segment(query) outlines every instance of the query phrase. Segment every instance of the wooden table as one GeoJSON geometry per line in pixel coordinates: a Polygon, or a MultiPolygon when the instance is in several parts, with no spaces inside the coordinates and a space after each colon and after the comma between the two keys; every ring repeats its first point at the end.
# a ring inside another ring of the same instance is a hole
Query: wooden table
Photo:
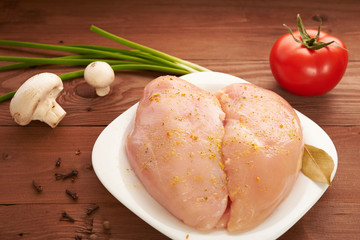
{"type": "MultiPolygon", "coordinates": [[[[55,44],[95,44],[116,47],[117,44],[93,33],[89,29],[91,23],[118,35],[184,59],[192,61],[212,70],[235,75],[262,87],[270,89],[284,97],[295,108],[309,117],[321,126],[332,139],[338,151],[339,165],[333,184],[316,204],[302,219],[283,235],[280,239],[360,239],[360,179],[359,147],[360,139],[360,35],[359,31],[360,17],[360,5],[356,0],[330,1],[224,1],[207,0],[197,1],[148,1],[144,0],[128,1],[67,1],[24,1],[0,0],[0,39],[27,41],[55,44]],[[278,86],[271,73],[268,60],[270,50],[276,39],[286,32],[283,22],[295,29],[297,12],[301,14],[306,27],[316,28],[318,24],[313,16],[320,15],[324,18],[323,30],[341,38],[349,48],[349,63],[346,73],[339,85],[328,94],[317,97],[299,97],[288,93],[278,86]]],[[[164,73],[145,71],[125,71],[117,73],[110,95],[103,97],[96,97],[92,88],[81,78],[64,83],[64,89],[58,99],[59,104],[67,111],[67,115],[55,130],[36,120],[25,127],[18,126],[12,119],[9,112],[9,101],[0,104],[0,239],[74,239],[78,235],[87,240],[93,233],[100,239],[165,239],[166,237],[140,219],[114,198],[102,185],[93,171],[91,160],[92,148],[99,134],[110,122],[139,100],[144,86],[151,80],[164,73]],[[69,173],[72,169],[80,172],[75,180],[55,181],[54,173],[69,173]],[[77,221],[73,223],[59,220],[64,210],[77,221]],[[65,193],[65,188],[75,192],[80,197],[76,202],[65,193]],[[41,193],[36,192],[32,185],[33,179],[44,188],[41,193]],[[111,229],[107,231],[103,228],[103,221],[111,222],[111,229]],[[99,205],[98,210],[87,216],[87,210],[99,205]],[[60,167],[54,166],[59,157],[63,160],[60,167]]],[[[0,95],[16,89],[27,79],[34,74],[47,71],[59,74],[82,68],[65,66],[46,66],[0,72],[0,95]]],[[[27,56],[59,56],[58,52],[48,51],[22,50],[0,47],[0,55],[27,56]]]]}

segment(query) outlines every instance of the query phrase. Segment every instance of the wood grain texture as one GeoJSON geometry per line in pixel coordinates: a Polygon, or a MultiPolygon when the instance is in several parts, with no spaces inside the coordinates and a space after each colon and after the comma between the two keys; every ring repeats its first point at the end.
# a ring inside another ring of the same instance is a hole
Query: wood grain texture
{"type": "MultiPolygon", "coordinates": [[[[339,165],[333,184],[311,210],[279,239],[360,239],[360,229],[357,222],[360,218],[360,182],[359,178],[360,108],[360,32],[358,26],[360,22],[360,6],[356,0],[334,1],[301,1],[293,2],[281,0],[246,1],[226,0],[173,1],[155,0],[114,1],[110,0],[96,1],[73,0],[57,1],[35,0],[31,1],[9,0],[0,0],[0,39],[27,41],[56,44],[93,44],[118,47],[116,43],[90,32],[91,23],[118,35],[201,65],[212,70],[231,74],[280,94],[295,108],[317,122],[331,137],[338,151],[339,165]],[[277,38],[287,32],[282,26],[283,22],[295,29],[296,13],[300,13],[306,26],[316,28],[318,23],[313,16],[320,15],[324,18],[323,30],[341,38],[349,49],[349,63],[346,73],[338,86],[329,93],[318,97],[298,97],[288,93],[278,86],[271,73],[268,60],[270,49],[277,38]]],[[[144,222],[115,199],[102,185],[94,173],[91,163],[91,152],[98,135],[110,122],[140,99],[144,86],[162,73],[145,71],[126,71],[117,73],[109,95],[102,98],[96,96],[93,89],[81,78],[65,82],[64,89],[57,100],[68,113],[56,129],[52,129],[36,120],[25,127],[16,126],[9,113],[9,101],[0,104],[0,239],[74,239],[77,235],[87,240],[93,233],[100,239],[165,239],[167,238],[144,222]],[[54,173],[67,173],[74,169],[79,171],[78,178],[56,181],[54,173]],[[75,223],[59,221],[63,210],[76,219],[75,223]],[[99,204],[99,209],[90,216],[86,216],[86,209],[99,204]],[[65,193],[66,189],[76,192],[80,198],[75,201],[65,193]],[[43,187],[43,192],[37,193],[32,185],[33,179],[43,187]],[[111,221],[111,231],[105,231],[102,225],[105,220],[111,221]],[[54,167],[59,156],[62,160],[61,167],[54,167]]],[[[0,94],[15,90],[28,78],[37,73],[47,71],[61,74],[82,68],[67,66],[45,66],[0,72],[0,94]]],[[[0,46],[0,55],[19,56],[63,56],[61,52],[26,49],[19,50],[0,46]]]]}

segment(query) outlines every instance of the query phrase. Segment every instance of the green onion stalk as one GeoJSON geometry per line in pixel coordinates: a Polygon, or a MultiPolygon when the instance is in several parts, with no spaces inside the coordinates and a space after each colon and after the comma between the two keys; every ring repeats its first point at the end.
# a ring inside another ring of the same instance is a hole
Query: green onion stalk
{"type": "MultiPolygon", "coordinates": [[[[95,61],[102,61],[106,62],[112,67],[114,71],[129,70],[145,70],[162,72],[170,74],[181,75],[194,72],[211,71],[192,62],[183,60],[165,53],[117,36],[104,30],[92,25],[89,30],[129,48],[131,50],[94,45],[65,45],[45,44],[30,42],[6,40],[0,40],[0,45],[5,46],[51,50],[59,51],[71,54],[70,55],[59,57],[39,58],[41,57],[28,57],[0,56],[0,61],[12,62],[12,64],[0,66],[0,71],[12,70],[27,67],[31,67],[45,65],[68,65],[85,66],[95,61]]],[[[62,81],[83,77],[84,75],[84,70],[80,70],[59,75],[62,81]]],[[[0,96],[0,103],[12,98],[16,92],[16,90],[0,96]]]]}

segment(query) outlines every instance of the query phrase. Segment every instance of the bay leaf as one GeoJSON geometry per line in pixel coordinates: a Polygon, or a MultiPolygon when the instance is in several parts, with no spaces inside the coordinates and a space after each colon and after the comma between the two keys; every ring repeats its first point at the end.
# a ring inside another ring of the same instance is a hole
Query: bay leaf
{"type": "Polygon", "coordinates": [[[334,164],[333,160],[330,155],[323,150],[313,146],[305,144],[303,157],[302,162],[302,171],[304,175],[315,181],[322,182],[327,184],[331,187],[331,175],[334,169],[334,164]]]}

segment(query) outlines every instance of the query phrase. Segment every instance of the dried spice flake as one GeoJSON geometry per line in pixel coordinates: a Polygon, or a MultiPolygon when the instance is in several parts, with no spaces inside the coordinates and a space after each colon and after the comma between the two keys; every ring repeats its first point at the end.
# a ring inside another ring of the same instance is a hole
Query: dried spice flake
{"type": "Polygon", "coordinates": [[[71,191],[67,189],[65,191],[67,195],[69,195],[73,200],[77,200],[78,198],[78,197],[77,193],[71,191]]]}
{"type": "Polygon", "coordinates": [[[32,184],[37,192],[39,193],[42,192],[43,189],[42,186],[38,185],[33,179],[32,184]]]}
{"type": "Polygon", "coordinates": [[[65,179],[77,177],[78,173],[78,171],[76,170],[72,170],[71,172],[67,174],[55,173],[55,176],[56,180],[65,180],[65,179]]]}
{"type": "Polygon", "coordinates": [[[56,162],[55,165],[56,167],[60,167],[62,159],[59,157],[56,162]]]}
{"type": "Polygon", "coordinates": [[[222,170],[224,170],[224,166],[225,167],[223,163],[220,161],[218,163],[220,166],[222,170]]]}
{"type": "Polygon", "coordinates": [[[105,221],[104,220],[103,225],[104,230],[108,230],[107,231],[111,229],[111,225],[109,221],[105,221]]]}
{"type": "Polygon", "coordinates": [[[94,208],[88,209],[86,214],[89,216],[90,215],[98,209],[99,209],[99,207],[97,204],[96,206],[92,207],[94,208]]]}
{"type": "Polygon", "coordinates": [[[66,221],[75,222],[75,219],[70,216],[64,211],[63,213],[62,211],[62,218],[61,216],[60,221],[66,221]]]}

